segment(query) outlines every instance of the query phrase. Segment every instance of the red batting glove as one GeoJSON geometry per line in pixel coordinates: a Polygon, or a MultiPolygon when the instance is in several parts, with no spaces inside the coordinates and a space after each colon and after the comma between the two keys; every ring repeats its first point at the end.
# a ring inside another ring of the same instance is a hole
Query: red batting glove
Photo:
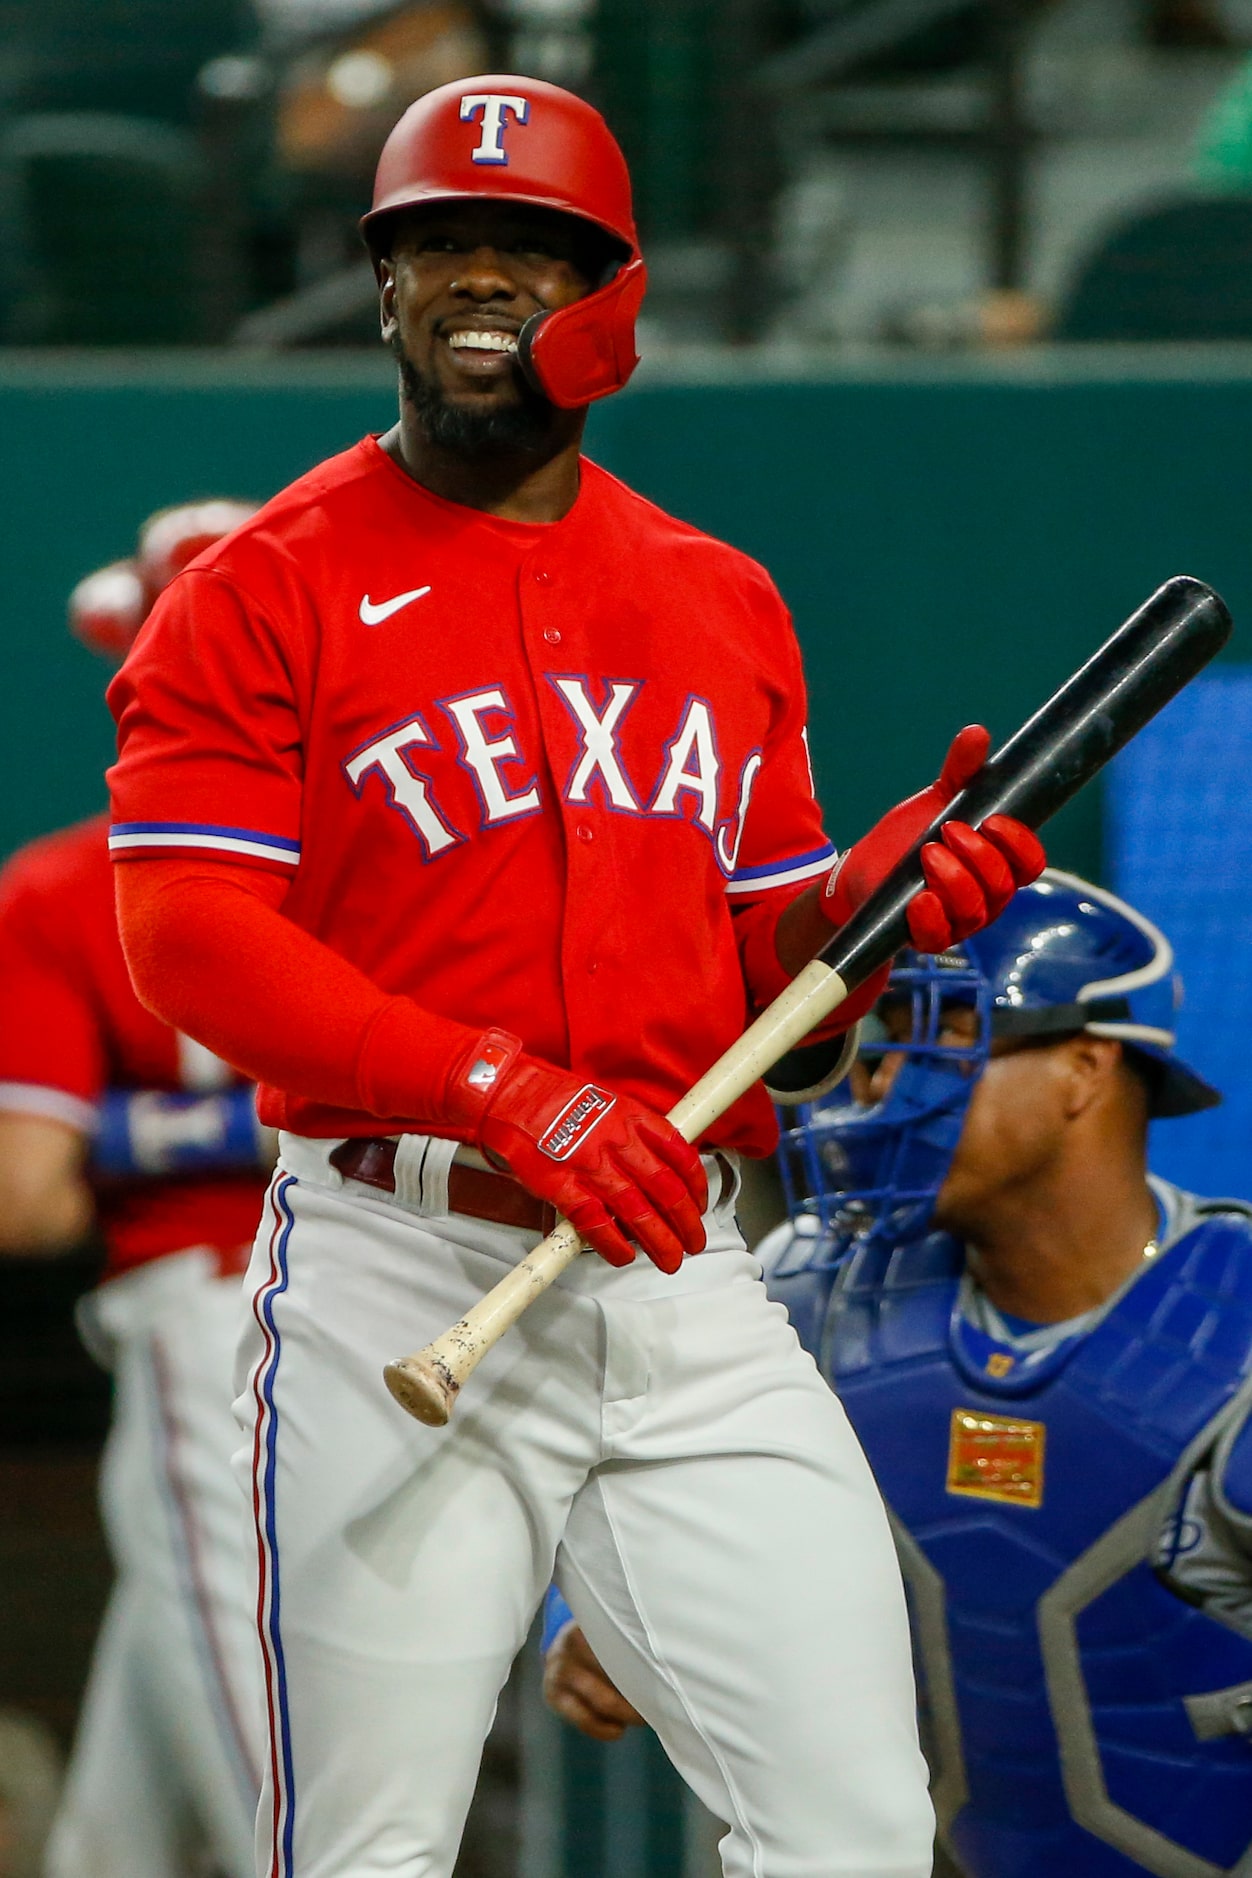
{"type": "MultiPolygon", "coordinates": [[[[1036,879],[1046,863],[1045,851],[1034,832],[1012,817],[990,816],[978,831],[957,820],[944,825],[940,840],[927,843],[920,852],[926,887],[911,900],[907,914],[910,937],[918,951],[938,953],[996,920],[1016,890],[1036,879]]],[[[939,812],[971,781],[986,759],[991,739],[986,728],[971,724],[954,737],[937,782],[890,810],[847,854],[828,879],[821,906],[833,925],[841,926],[881,882],[939,812]]]]}
{"type": "Polygon", "coordinates": [[[506,1166],[529,1192],[553,1205],[572,1224],[586,1244],[612,1265],[623,1266],[635,1260],[635,1241],[663,1272],[676,1272],[685,1253],[699,1253],[706,1243],[702,1217],[708,1202],[707,1180],[698,1153],[666,1119],[633,1099],[523,1053],[518,1038],[495,1030],[486,1032],[463,1058],[452,1078],[450,1111],[475,1125],[474,1139],[490,1159],[506,1166]]]}

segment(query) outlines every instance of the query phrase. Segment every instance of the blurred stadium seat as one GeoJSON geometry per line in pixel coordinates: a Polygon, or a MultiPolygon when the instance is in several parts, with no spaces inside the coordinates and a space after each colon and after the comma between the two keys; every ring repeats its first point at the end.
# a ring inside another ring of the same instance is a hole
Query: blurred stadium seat
{"type": "Polygon", "coordinates": [[[51,112],[17,117],[0,139],[0,196],[8,210],[2,225],[10,289],[3,327],[7,342],[28,345],[166,345],[200,337],[200,318],[194,279],[195,208],[203,186],[197,145],[189,132],[157,121],[101,113],[51,112]]]}
{"type": "Polygon", "coordinates": [[[1252,196],[1224,194],[1208,197],[1191,195],[1158,204],[1119,223],[1080,268],[1058,317],[1055,337],[1069,341],[1228,341],[1252,338],[1252,196]]]}
{"type": "Polygon", "coordinates": [[[1173,943],[1186,994],[1178,1025],[1180,1054],[1226,1095],[1222,1108],[1162,1125],[1155,1132],[1151,1164],[1159,1173],[1201,1193],[1252,1198],[1252,976],[1247,965],[1252,943],[1252,818],[1247,805],[1247,775],[1252,752],[1252,669],[1228,668],[1195,681],[1116,759],[1107,798],[1110,869],[1114,886],[1165,930],[1173,943]]]}
{"type": "Polygon", "coordinates": [[[195,79],[201,67],[213,57],[255,44],[260,29],[250,0],[0,0],[0,109],[8,113],[31,111],[110,111],[186,124],[193,115],[195,79]]]}
{"type": "Polygon", "coordinates": [[[237,320],[247,295],[246,266],[224,251],[228,245],[240,252],[262,162],[255,128],[264,86],[229,83],[260,62],[249,57],[259,42],[259,23],[248,0],[0,0],[0,335],[6,343],[26,345],[160,345],[217,338],[237,320]],[[249,177],[242,189],[234,145],[247,149],[249,177]]]}

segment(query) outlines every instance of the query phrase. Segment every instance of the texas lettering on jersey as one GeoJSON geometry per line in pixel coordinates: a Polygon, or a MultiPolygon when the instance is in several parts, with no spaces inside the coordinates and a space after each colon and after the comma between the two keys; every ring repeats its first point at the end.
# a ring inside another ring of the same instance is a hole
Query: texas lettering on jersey
{"type": "MultiPolygon", "coordinates": [[[[657,510],[586,460],[574,509],[552,525],[509,522],[432,496],[368,439],[291,487],[170,585],[110,693],[123,751],[112,776],[114,858],[194,851],[209,860],[269,867],[291,880],[282,912],[387,989],[461,1022],[515,1032],[529,1050],[666,1111],[742,1030],[749,1004],[738,947],[745,917],[828,870],[834,854],[812,792],[799,647],[776,589],[755,562],[657,510]]],[[[300,1133],[350,1133],[362,1118],[316,1110],[294,1097],[261,1113],[300,1133]]],[[[768,1152],[774,1121],[759,1091],[750,1127],[734,1122],[726,1142],[768,1152]]]]}
{"type": "MultiPolygon", "coordinates": [[[[441,805],[436,765],[446,772],[449,760],[471,775],[478,800],[477,828],[479,833],[542,809],[546,785],[541,784],[534,754],[519,747],[514,728],[518,716],[503,686],[496,685],[450,699],[439,699],[424,713],[415,712],[351,753],[343,762],[344,775],[359,797],[372,777],[411,828],[425,861],[449,852],[468,837],[441,805]],[[451,721],[454,749],[434,736],[427,724],[439,721],[439,712],[451,721]]],[[[591,695],[591,681],[580,675],[545,674],[570,711],[576,742],[557,791],[565,806],[601,806],[630,815],[682,816],[709,835],[719,867],[729,879],[733,875],[761,752],[754,749],[738,766],[731,814],[718,820],[723,770],[713,704],[695,697],[685,700],[673,734],[658,754],[659,767],[647,788],[639,789],[627,771],[619,739],[622,721],[644,681],[606,681],[599,705],[591,695]]]]}

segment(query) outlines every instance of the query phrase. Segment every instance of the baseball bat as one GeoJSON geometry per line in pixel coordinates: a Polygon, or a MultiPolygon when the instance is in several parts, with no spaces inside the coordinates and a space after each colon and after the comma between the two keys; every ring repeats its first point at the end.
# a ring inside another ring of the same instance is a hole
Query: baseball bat
{"type": "MultiPolygon", "coordinates": [[[[1215,655],[1231,634],[1231,617],[1219,596],[1198,580],[1178,575],[1164,584],[980,770],[935,819],[875,891],[780,995],[671,1110],[668,1119],[686,1139],[693,1142],[770,1068],[908,941],[906,908],[924,883],[919,851],[951,819],[978,826],[989,816],[1006,813],[1036,829],[1062,806],[1215,655]]],[[[580,1240],[568,1222],[560,1221],[554,1231],[524,1258],[454,1326],[419,1353],[388,1363],[383,1374],[391,1394],[416,1419],[434,1427],[446,1424],[463,1383],[489,1349],[581,1251],[580,1240]]]]}

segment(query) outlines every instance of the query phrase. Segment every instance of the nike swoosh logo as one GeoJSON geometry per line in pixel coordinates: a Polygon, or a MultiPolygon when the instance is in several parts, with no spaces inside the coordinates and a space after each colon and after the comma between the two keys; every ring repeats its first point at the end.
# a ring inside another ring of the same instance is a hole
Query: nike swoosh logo
{"type": "Polygon", "coordinates": [[[359,616],[363,624],[373,626],[383,622],[414,601],[423,597],[431,591],[431,586],[427,585],[401,594],[381,603],[372,603],[367,593],[361,598],[359,616]]]}

